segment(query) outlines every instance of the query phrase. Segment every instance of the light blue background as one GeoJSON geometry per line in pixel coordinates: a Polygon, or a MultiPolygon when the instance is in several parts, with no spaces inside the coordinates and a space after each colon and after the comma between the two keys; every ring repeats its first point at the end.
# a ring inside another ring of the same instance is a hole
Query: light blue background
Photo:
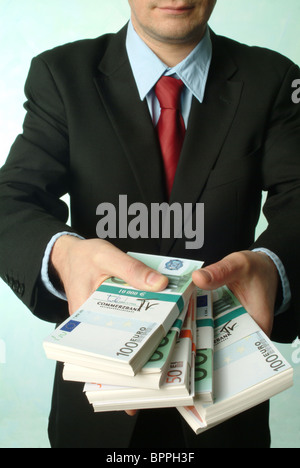
{"type": "MultiPolygon", "coordinates": [[[[39,0],[0,0],[0,165],[2,165],[17,134],[21,131],[24,114],[22,106],[24,99],[23,88],[31,58],[42,51],[60,44],[82,38],[98,36],[106,32],[116,31],[129,19],[129,8],[126,0],[53,0],[46,2],[39,0]]],[[[0,448],[49,448],[46,429],[51,397],[54,364],[45,359],[42,347],[42,340],[52,330],[53,326],[35,319],[16,298],[6,285],[0,281],[0,448]]],[[[251,0],[219,0],[210,24],[215,31],[251,45],[260,45],[279,51],[300,65],[300,49],[299,30],[300,0],[251,0]]],[[[300,447],[300,403],[299,399],[300,377],[300,363],[295,363],[295,384],[293,388],[272,399],[271,424],[274,447],[300,447]]],[[[280,346],[286,358],[292,363],[293,358],[300,358],[299,348],[293,348],[289,345],[280,346]]],[[[266,225],[262,217],[258,231],[266,225]]]]}

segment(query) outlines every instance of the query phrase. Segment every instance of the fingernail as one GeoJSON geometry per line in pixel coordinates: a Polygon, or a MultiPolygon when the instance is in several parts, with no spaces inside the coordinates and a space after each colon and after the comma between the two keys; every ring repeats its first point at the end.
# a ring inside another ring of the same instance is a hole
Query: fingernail
{"type": "Polygon", "coordinates": [[[202,275],[204,275],[206,282],[210,283],[212,281],[212,277],[208,271],[204,270],[199,270],[202,275]]]}
{"type": "Polygon", "coordinates": [[[160,285],[165,281],[164,276],[154,271],[152,272],[150,272],[147,277],[146,282],[149,286],[158,286],[160,285]]]}

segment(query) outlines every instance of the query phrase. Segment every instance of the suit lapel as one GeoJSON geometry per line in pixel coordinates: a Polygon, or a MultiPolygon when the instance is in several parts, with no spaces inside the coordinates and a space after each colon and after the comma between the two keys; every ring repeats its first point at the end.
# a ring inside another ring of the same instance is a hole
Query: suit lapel
{"type": "Polygon", "coordinates": [[[171,201],[179,201],[196,203],[204,189],[209,175],[217,160],[234,118],[239,102],[243,85],[243,82],[230,80],[236,71],[236,67],[231,58],[219,43],[220,39],[212,33],[213,47],[213,58],[207,83],[204,100],[202,104],[194,98],[192,104],[187,132],[174,183],[171,201]]]}
{"type": "Polygon", "coordinates": [[[155,130],[150,115],[146,101],[141,102],[129,62],[125,46],[126,28],[125,28],[112,39],[108,47],[107,52],[99,66],[99,72],[95,80],[99,94],[111,122],[121,143],[127,158],[131,166],[141,193],[142,201],[147,204],[154,202],[160,203],[165,200],[164,177],[159,145],[155,130]]]}
{"type": "MultiPolygon", "coordinates": [[[[211,171],[217,162],[219,155],[232,123],[237,110],[244,82],[234,80],[233,76],[237,69],[234,63],[223,45],[222,39],[212,33],[213,57],[206,88],[204,100],[202,104],[194,98],[192,104],[188,126],[171,196],[170,202],[191,203],[195,206],[200,199],[211,171]]],[[[177,239],[165,239],[162,245],[162,251],[169,253],[177,239]]]]}

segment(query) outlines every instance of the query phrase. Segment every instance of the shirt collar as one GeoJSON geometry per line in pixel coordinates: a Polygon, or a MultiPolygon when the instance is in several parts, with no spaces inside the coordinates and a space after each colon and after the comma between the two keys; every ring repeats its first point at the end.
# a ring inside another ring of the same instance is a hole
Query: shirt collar
{"type": "Polygon", "coordinates": [[[183,81],[186,86],[201,103],[203,100],[208,74],[212,56],[212,45],[208,27],[202,40],[184,60],[172,68],[163,63],[145,43],[136,32],[130,20],[128,27],[126,43],[127,52],[141,100],[145,98],[162,75],[167,74],[167,75],[176,74],[183,81]]]}

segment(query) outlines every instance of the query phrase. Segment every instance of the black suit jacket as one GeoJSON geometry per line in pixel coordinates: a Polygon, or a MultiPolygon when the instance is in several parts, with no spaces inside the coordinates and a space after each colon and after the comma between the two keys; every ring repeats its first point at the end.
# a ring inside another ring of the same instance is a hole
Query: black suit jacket
{"type": "MultiPolygon", "coordinates": [[[[0,173],[0,274],[35,315],[48,321],[59,322],[67,316],[67,305],[49,294],[40,282],[41,263],[46,246],[53,234],[64,230],[74,231],[88,238],[96,237],[97,205],[107,201],[118,207],[119,194],[127,195],[129,204],[141,201],[150,208],[151,203],[166,201],[163,171],[158,141],[146,103],[140,100],[125,48],[126,27],[117,34],[69,44],[44,53],[33,60],[26,84],[26,115],[23,134],[18,136],[0,173]],[[68,210],[60,196],[70,193],[71,226],[67,226],[68,210]]],[[[300,254],[299,234],[300,190],[300,107],[292,103],[292,82],[300,76],[298,67],[282,56],[264,49],[246,46],[212,33],[213,57],[203,103],[193,100],[186,136],[171,196],[170,203],[205,203],[205,239],[203,247],[197,251],[185,249],[185,239],[111,239],[120,249],[199,259],[209,263],[219,260],[231,252],[256,247],[265,247],[277,254],[285,266],[292,290],[292,303],[288,312],[276,318],[273,337],[282,341],[294,339],[300,328],[298,275],[300,254]],[[269,224],[267,230],[254,242],[256,225],[259,217],[262,190],[269,191],[264,210],[269,224]]]]}
{"type": "MultiPolygon", "coordinates": [[[[165,201],[164,177],[158,142],[145,101],[140,101],[126,52],[125,28],[118,34],[69,44],[44,53],[33,60],[25,89],[28,100],[25,105],[27,111],[23,134],[18,137],[0,174],[0,210],[1,215],[0,272],[2,277],[37,316],[56,323],[66,316],[66,305],[47,294],[39,282],[41,262],[47,243],[54,233],[64,230],[74,230],[87,237],[96,237],[97,207],[101,202],[111,202],[117,207],[119,194],[127,194],[129,204],[140,200],[150,208],[151,203],[165,201]],[[66,226],[67,206],[58,198],[69,192],[71,201],[71,227],[66,226]]],[[[203,104],[193,100],[187,132],[170,202],[205,203],[205,240],[203,248],[197,251],[185,249],[185,239],[111,239],[122,249],[198,258],[208,263],[218,260],[230,252],[259,246],[268,248],[277,254],[285,266],[293,294],[291,317],[283,322],[292,323],[291,331],[299,330],[299,295],[297,285],[300,249],[299,244],[299,187],[300,107],[291,102],[292,82],[299,77],[299,68],[286,58],[264,49],[248,47],[212,34],[213,57],[203,104]],[[264,211],[269,223],[268,230],[254,243],[255,227],[259,216],[262,190],[270,192],[264,211]]]]}

